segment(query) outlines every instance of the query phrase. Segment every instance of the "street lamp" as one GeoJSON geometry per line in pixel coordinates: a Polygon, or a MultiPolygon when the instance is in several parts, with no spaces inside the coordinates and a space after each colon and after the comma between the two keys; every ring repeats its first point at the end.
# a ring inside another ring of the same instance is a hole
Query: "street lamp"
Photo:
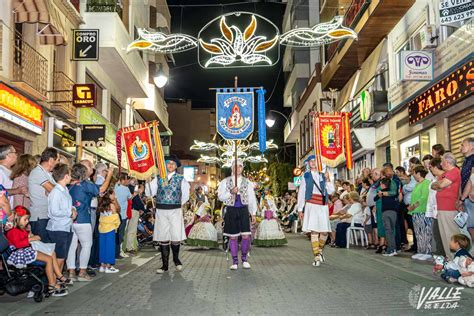
{"type": "Polygon", "coordinates": [[[168,78],[164,72],[163,69],[162,64],[159,64],[158,67],[158,71],[156,72],[156,76],[154,77],[154,81],[155,85],[159,88],[163,88],[166,84],[168,80],[168,78]]]}
{"type": "Polygon", "coordinates": [[[280,115],[285,118],[285,119],[291,129],[291,124],[288,117],[284,114],[281,112],[274,110],[270,110],[269,113],[270,113],[269,115],[265,121],[267,126],[270,128],[272,128],[274,125],[276,121],[272,114],[271,113],[276,113],[280,115]]]}

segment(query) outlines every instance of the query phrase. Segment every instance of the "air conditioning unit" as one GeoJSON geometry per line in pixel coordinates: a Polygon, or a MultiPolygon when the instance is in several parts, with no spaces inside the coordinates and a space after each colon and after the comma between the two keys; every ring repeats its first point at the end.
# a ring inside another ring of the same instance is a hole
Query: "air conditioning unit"
{"type": "Polygon", "coordinates": [[[434,48],[437,46],[437,38],[438,40],[436,26],[434,25],[425,25],[421,30],[419,34],[420,36],[421,44],[421,48],[424,50],[434,48]]]}

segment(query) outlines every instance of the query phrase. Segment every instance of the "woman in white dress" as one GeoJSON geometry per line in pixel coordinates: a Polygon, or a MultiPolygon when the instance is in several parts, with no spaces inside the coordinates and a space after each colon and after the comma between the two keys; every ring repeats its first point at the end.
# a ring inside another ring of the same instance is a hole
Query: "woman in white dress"
{"type": "Polygon", "coordinates": [[[195,223],[192,228],[190,232],[187,240],[187,244],[191,246],[210,248],[218,248],[217,234],[217,230],[212,223],[211,218],[211,209],[209,203],[203,203],[198,209],[196,213],[197,218],[195,219],[195,223]]]}
{"type": "Polygon", "coordinates": [[[277,210],[274,200],[273,196],[265,196],[263,211],[263,218],[261,222],[258,227],[256,237],[254,241],[254,245],[258,246],[267,247],[279,246],[287,244],[287,240],[283,231],[278,223],[277,210]]]}

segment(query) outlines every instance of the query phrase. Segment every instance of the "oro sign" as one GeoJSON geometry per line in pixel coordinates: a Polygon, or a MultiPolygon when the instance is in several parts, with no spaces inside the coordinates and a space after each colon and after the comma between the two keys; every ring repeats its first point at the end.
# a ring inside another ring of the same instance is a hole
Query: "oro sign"
{"type": "Polygon", "coordinates": [[[80,61],[97,61],[99,58],[99,29],[74,29],[73,32],[74,41],[73,44],[73,60],[80,61]]]}

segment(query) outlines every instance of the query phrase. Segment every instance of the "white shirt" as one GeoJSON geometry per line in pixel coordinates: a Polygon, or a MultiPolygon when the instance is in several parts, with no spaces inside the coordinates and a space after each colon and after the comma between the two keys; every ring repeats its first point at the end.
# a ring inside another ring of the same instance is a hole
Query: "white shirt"
{"type": "Polygon", "coordinates": [[[368,206],[364,208],[364,222],[368,217],[367,223],[366,221],[365,225],[370,225],[372,224],[371,215],[371,211],[370,206],[369,208],[368,206]]]}
{"type": "Polygon", "coordinates": [[[364,215],[361,204],[357,202],[354,202],[350,207],[348,211],[348,214],[351,214],[352,216],[353,217],[342,220],[342,222],[346,222],[349,223],[353,222],[355,224],[363,224],[364,220],[364,215]]]}
{"type": "MultiPolygon", "coordinates": [[[[249,179],[249,184],[247,189],[248,205],[249,213],[252,215],[256,215],[257,209],[258,209],[257,205],[257,201],[254,190],[254,186],[252,182],[249,179]]],[[[223,202],[228,201],[232,196],[231,191],[230,193],[227,189],[227,177],[220,182],[218,190],[218,199],[223,202]]],[[[238,175],[237,180],[237,187],[240,187],[243,177],[238,175]]],[[[231,176],[234,177],[236,176],[231,176]]]]}
{"type": "MultiPolygon", "coordinates": [[[[300,212],[302,212],[306,202],[305,199],[306,185],[305,181],[305,177],[303,175],[301,182],[298,193],[298,204],[297,204],[299,213],[300,212]]],[[[329,196],[330,195],[335,192],[334,184],[331,182],[326,182],[326,190],[329,196]]],[[[320,173],[316,171],[311,171],[312,176],[314,180],[318,185],[319,187],[320,179],[320,173]]],[[[319,190],[316,185],[313,185],[313,194],[322,194],[319,190]]]]}
{"type": "MultiPolygon", "coordinates": [[[[154,179],[145,185],[145,195],[149,197],[151,197],[155,196],[158,188],[158,177],[155,177],[154,179]]],[[[181,205],[183,205],[189,200],[190,192],[190,186],[188,182],[183,178],[182,182],[181,183],[181,205]]],[[[167,175],[168,182],[171,178],[171,177],[177,172],[172,172],[167,175]]]]}
{"type": "MultiPolygon", "coordinates": [[[[13,184],[13,180],[10,179],[11,173],[12,171],[6,167],[2,165],[0,165],[0,184],[2,184],[6,190],[11,189],[12,189],[13,184]]],[[[13,196],[11,195],[9,195],[9,200],[11,208],[13,205],[13,196]]]]}

